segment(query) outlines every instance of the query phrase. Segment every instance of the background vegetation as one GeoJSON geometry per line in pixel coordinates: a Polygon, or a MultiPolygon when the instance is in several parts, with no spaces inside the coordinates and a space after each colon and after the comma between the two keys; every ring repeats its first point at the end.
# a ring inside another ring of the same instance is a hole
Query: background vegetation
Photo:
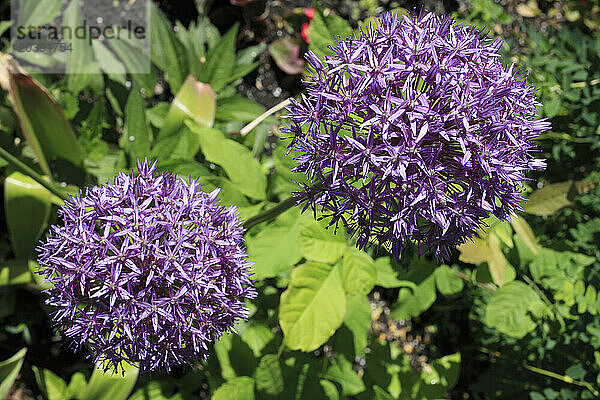
{"type": "MultiPolygon", "coordinates": [[[[589,399],[600,398],[600,8],[592,1],[484,0],[433,2],[372,0],[350,1],[284,2],[259,0],[157,2],[151,9],[152,38],[152,74],[105,73],[88,69],[62,76],[37,74],[35,59],[18,75],[6,55],[0,57],[0,147],[8,154],[0,158],[0,190],[5,205],[0,210],[0,361],[0,398],[97,399],[393,399],[589,399]],[[440,265],[405,251],[397,264],[383,251],[358,252],[343,231],[336,234],[293,209],[270,223],[264,223],[247,232],[247,246],[255,265],[259,296],[251,305],[251,320],[239,324],[238,333],[218,341],[207,363],[165,375],[138,376],[134,367],[124,377],[105,374],[88,363],[85,352],[73,353],[52,326],[35,271],[35,245],[50,224],[57,222],[56,208],[63,202],[8,161],[12,155],[62,190],[77,194],[79,187],[107,182],[116,172],[130,170],[140,156],[158,160],[160,168],[199,179],[208,191],[220,186],[222,203],[239,205],[244,220],[287,198],[303,178],[291,172],[293,161],[285,156],[286,142],[279,139],[279,120],[272,115],[247,129],[243,128],[267,109],[302,91],[303,53],[309,48],[319,55],[325,54],[333,33],[345,36],[383,11],[416,6],[453,14],[460,20],[504,37],[503,58],[526,69],[545,106],[539,113],[551,119],[553,130],[537,140],[549,167],[529,183],[526,211],[510,225],[489,220],[490,228],[471,243],[457,249],[450,264],[440,265]]],[[[9,49],[9,2],[0,5],[5,21],[0,23],[5,54],[9,49]]],[[[51,18],[52,4],[61,1],[41,0],[38,18],[51,18]]],[[[122,68],[132,69],[137,57],[124,57],[122,68]]],[[[85,60],[69,68],[94,68],[85,60]]]]}

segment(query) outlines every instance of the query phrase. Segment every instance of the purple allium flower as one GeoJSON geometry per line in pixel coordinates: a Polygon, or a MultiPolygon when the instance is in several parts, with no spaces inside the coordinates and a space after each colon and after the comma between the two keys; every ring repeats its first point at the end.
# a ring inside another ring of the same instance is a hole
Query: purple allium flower
{"type": "Polygon", "coordinates": [[[225,210],[217,201],[218,189],[209,194],[200,191],[197,181],[185,181],[172,173],[156,174],[156,165],[138,161],[139,176],[118,174],[112,183],[86,189],[79,198],[73,197],[60,208],[61,224],[52,226],[49,235],[39,247],[40,272],[54,287],[48,290],[48,304],[56,308],[53,314],[54,322],[77,347],[87,347],[95,362],[103,362],[106,368],[118,368],[122,362],[139,362],[141,372],[165,368],[168,372],[173,365],[190,364],[207,358],[210,343],[231,330],[238,318],[246,319],[248,315],[245,300],[256,296],[243,241],[243,227],[234,207],[225,210]]]}
{"type": "Polygon", "coordinates": [[[450,249],[471,237],[490,213],[506,221],[520,208],[522,184],[526,171],[545,168],[545,161],[534,158],[535,146],[532,139],[551,127],[548,121],[536,117],[538,104],[534,88],[526,83],[527,75],[513,66],[504,68],[499,52],[502,41],[490,39],[481,31],[458,24],[451,18],[423,12],[409,16],[383,15],[379,23],[364,30],[360,36],[337,41],[330,49],[335,53],[321,61],[310,51],[306,58],[312,70],[306,93],[300,102],[294,100],[288,109],[286,132],[293,137],[289,149],[297,154],[295,172],[304,172],[314,185],[296,193],[305,206],[321,210],[336,228],[340,221],[357,236],[357,246],[364,249],[371,241],[390,247],[394,256],[398,259],[403,245],[417,245],[419,249],[433,252],[438,260],[448,260],[450,249]]]}

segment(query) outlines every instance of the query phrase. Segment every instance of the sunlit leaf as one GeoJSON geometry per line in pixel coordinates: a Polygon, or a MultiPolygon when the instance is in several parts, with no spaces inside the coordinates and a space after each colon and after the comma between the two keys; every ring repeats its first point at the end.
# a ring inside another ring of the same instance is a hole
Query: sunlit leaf
{"type": "Polygon", "coordinates": [[[318,263],[310,262],[300,266],[293,270],[290,286],[281,296],[279,311],[280,324],[284,334],[285,344],[292,350],[313,351],[328,340],[342,323],[346,310],[346,297],[342,284],[340,265],[334,266],[318,263]]]}

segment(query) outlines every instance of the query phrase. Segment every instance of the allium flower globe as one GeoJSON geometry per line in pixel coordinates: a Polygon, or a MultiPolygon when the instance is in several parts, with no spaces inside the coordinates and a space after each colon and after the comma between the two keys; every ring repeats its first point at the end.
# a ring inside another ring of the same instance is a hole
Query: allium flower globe
{"type": "Polygon", "coordinates": [[[520,190],[527,171],[545,168],[545,162],[535,158],[536,147],[531,140],[550,127],[549,122],[536,117],[538,104],[534,88],[526,83],[527,75],[514,66],[504,67],[499,52],[502,41],[490,39],[482,32],[455,22],[452,18],[422,12],[408,16],[383,15],[377,25],[373,24],[357,36],[336,42],[330,49],[335,53],[321,61],[310,51],[306,58],[312,70],[306,94],[289,106],[287,132],[293,138],[290,147],[298,164],[294,171],[305,173],[313,185],[304,187],[296,195],[309,206],[331,218],[330,225],[338,226],[340,221],[357,235],[357,245],[362,249],[372,241],[389,247],[398,259],[403,245],[418,246],[423,251],[432,251],[439,261],[448,259],[450,249],[471,237],[490,213],[507,221],[521,203],[520,190]]]}
{"type": "Polygon", "coordinates": [[[173,365],[194,363],[207,357],[210,343],[225,333],[231,331],[237,319],[249,316],[244,301],[256,295],[243,242],[243,228],[234,207],[227,209],[219,205],[217,189],[209,194],[202,192],[197,181],[186,181],[171,173],[157,173],[155,165],[139,161],[137,176],[120,173],[111,183],[88,189],[78,198],[74,197],[63,205],[59,212],[63,222],[52,227],[48,236],[38,248],[40,271],[53,286],[46,303],[56,308],[52,316],[57,325],[77,347],[87,347],[95,362],[103,362],[105,367],[117,369],[123,361],[139,362],[141,372],[159,369],[169,370],[173,365]]]}

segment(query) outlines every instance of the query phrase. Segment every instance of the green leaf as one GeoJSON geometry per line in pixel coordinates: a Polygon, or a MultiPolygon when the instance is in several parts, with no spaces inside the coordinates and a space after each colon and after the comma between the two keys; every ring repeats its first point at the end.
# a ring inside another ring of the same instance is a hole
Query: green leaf
{"type": "Polygon", "coordinates": [[[145,103],[138,89],[134,88],[129,95],[125,111],[125,129],[120,141],[121,147],[129,153],[133,161],[137,159],[142,159],[148,155],[152,140],[151,131],[147,123],[145,112],[145,103]]]}
{"type": "Polygon", "coordinates": [[[200,140],[199,135],[191,130],[188,126],[184,125],[174,135],[159,138],[152,150],[152,157],[164,161],[162,162],[181,161],[192,161],[193,159],[200,149],[200,140]]]}
{"type": "Polygon", "coordinates": [[[70,397],[66,382],[51,371],[46,369],[39,369],[34,366],[32,366],[37,384],[41,391],[48,400],[62,400],[70,397]]]}
{"type": "Polygon", "coordinates": [[[221,374],[225,379],[229,380],[237,376],[252,376],[257,366],[258,361],[254,355],[253,351],[246,342],[242,340],[238,334],[230,334],[220,338],[215,344],[215,351],[221,370],[221,374]]]}
{"type": "Polygon", "coordinates": [[[325,378],[336,382],[340,384],[342,388],[342,394],[345,396],[353,396],[363,392],[366,388],[361,378],[359,378],[357,372],[354,371],[352,363],[342,354],[337,354],[336,358],[327,370],[325,376],[325,378]]]}
{"type": "Polygon", "coordinates": [[[254,378],[243,376],[231,379],[219,387],[212,395],[211,400],[230,400],[234,399],[239,400],[254,400],[254,378]]]}
{"type": "Polygon", "coordinates": [[[276,354],[267,354],[261,358],[260,362],[255,372],[256,389],[260,391],[272,396],[278,396],[284,391],[284,382],[281,365],[276,354]]]}
{"type": "Polygon", "coordinates": [[[340,265],[334,267],[324,264],[310,262],[297,267],[293,270],[289,287],[281,296],[279,311],[280,324],[283,331],[285,344],[291,349],[295,350],[310,351],[315,350],[330,338],[343,321],[346,309],[346,299],[342,284],[340,265]]]}
{"type": "Polygon", "coordinates": [[[336,386],[333,382],[323,379],[322,378],[319,382],[324,392],[327,399],[328,400],[339,400],[339,394],[338,390],[336,386]]]}
{"type": "Polygon", "coordinates": [[[69,394],[71,398],[79,399],[83,398],[87,386],[87,382],[84,374],[80,372],[77,372],[72,375],[71,379],[67,388],[69,394]]]}
{"type": "Polygon", "coordinates": [[[366,253],[355,248],[346,248],[343,257],[343,284],[347,294],[352,296],[357,295],[366,295],[373,289],[375,282],[377,273],[374,260],[366,253]]]}
{"type": "Polygon", "coordinates": [[[457,383],[460,371],[460,366],[461,358],[460,353],[455,353],[433,361],[429,363],[429,368],[424,368],[417,374],[413,371],[411,367],[403,368],[399,375],[400,381],[402,386],[401,399],[438,399],[445,398],[447,394],[457,383]]]}
{"type": "Polygon", "coordinates": [[[319,59],[324,59],[324,55],[333,55],[332,51],[326,47],[333,44],[334,36],[340,36],[343,40],[352,34],[352,30],[348,22],[344,19],[338,16],[331,14],[327,16],[324,16],[322,10],[317,7],[315,10],[313,21],[311,21],[308,32],[308,36],[310,43],[309,49],[313,51],[319,59]]]}
{"type": "Polygon", "coordinates": [[[4,399],[7,395],[10,390],[20,371],[22,366],[27,349],[23,348],[11,357],[8,359],[0,362],[0,398],[4,399]]]}
{"type": "Polygon", "coordinates": [[[375,400],[392,400],[394,399],[392,395],[391,395],[386,391],[380,387],[376,385],[375,384],[372,388],[374,393],[375,393],[375,400]]]}
{"type": "Polygon", "coordinates": [[[19,2],[17,25],[20,26],[27,27],[31,25],[35,27],[44,25],[51,22],[60,15],[64,2],[60,0],[41,0],[39,1],[27,1],[19,2]]]}
{"type": "MultiPolygon", "coordinates": [[[[72,93],[77,94],[83,90],[88,84],[92,78],[92,74],[100,74],[99,66],[94,57],[94,51],[87,38],[77,35],[73,35],[68,41],[70,50],[64,53],[66,57],[66,70],[67,84],[72,93]]],[[[79,27],[84,26],[84,21],[80,9],[79,2],[73,1],[67,6],[63,14],[63,26],[70,28],[73,32],[79,27]]]]}
{"type": "Polygon", "coordinates": [[[125,40],[126,35],[122,35],[106,39],[106,40],[117,55],[119,60],[123,63],[128,71],[148,71],[147,73],[137,72],[131,74],[132,79],[138,87],[143,88],[147,95],[153,95],[157,80],[156,75],[150,64],[148,56],[141,51],[144,45],[131,39],[131,43],[125,40]]]}
{"type": "Polygon", "coordinates": [[[238,28],[237,22],[219,41],[214,47],[210,49],[206,57],[206,61],[201,67],[198,79],[202,82],[209,83],[214,90],[218,92],[224,88],[232,74],[235,63],[235,44],[238,28]]]}
{"type": "Polygon", "coordinates": [[[150,32],[151,56],[152,60],[161,70],[166,72],[170,88],[173,93],[178,91],[189,72],[188,67],[187,53],[185,47],[172,31],[171,24],[155,4],[150,2],[150,24],[152,28],[150,32]]]}
{"type": "Polygon", "coordinates": [[[171,104],[163,123],[159,135],[160,139],[172,136],[178,132],[183,125],[186,118],[190,118],[197,123],[208,127],[212,127],[215,119],[216,101],[216,95],[210,86],[206,84],[198,82],[193,75],[189,75],[179,90],[171,104]]]}
{"type": "Polygon", "coordinates": [[[262,351],[265,347],[275,336],[269,327],[263,324],[254,323],[248,327],[248,329],[244,332],[242,336],[242,340],[249,346],[253,353],[256,358],[260,357],[262,351]]]}
{"type": "Polygon", "coordinates": [[[435,279],[437,287],[440,292],[445,295],[451,295],[459,293],[463,290],[464,284],[463,279],[462,279],[454,273],[452,272],[451,268],[446,265],[442,265],[435,270],[435,279]]]}
{"type": "Polygon", "coordinates": [[[559,252],[551,249],[541,248],[540,253],[529,265],[529,271],[536,282],[540,282],[544,286],[555,291],[562,289],[565,281],[569,281],[574,284],[576,280],[583,279],[584,268],[590,265],[594,262],[595,258],[582,254],[570,252],[559,252]]]}
{"type": "Polygon", "coordinates": [[[7,223],[11,239],[14,252],[17,258],[28,258],[33,252],[38,240],[47,224],[50,213],[52,194],[42,186],[31,178],[18,172],[14,172],[6,178],[4,185],[5,205],[7,223]]]}
{"type": "Polygon", "coordinates": [[[207,160],[221,166],[225,171],[232,182],[237,186],[238,190],[248,197],[260,200],[266,199],[266,178],[261,165],[252,155],[249,149],[242,145],[232,140],[226,139],[220,131],[200,126],[196,124],[188,124],[191,130],[198,135],[201,145],[201,149],[207,160]]]}
{"type": "Polygon", "coordinates": [[[580,181],[574,182],[573,181],[550,184],[532,193],[524,207],[525,212],[535,215],[542,216],[548,216],[553,214],[563,208],[574,205],[574,198],[589,191],[595,187],[595,183],[588,181],[580,181]]]}
{"type": "Polygon", "coordinates": [[[19,120],[22,132],[31,148],[35,154],[42,169],[47,175],[51,176],[50,165],[61,159],[79,168],[82,164],[84,155],[70,125],[59,105],[46,89],[35,80],[16,67],[12,65],[9,58],[0,58],[0,84],[8,93],[15,112],[19,120]]]}
{"type": "Polygon", "coordinates": [[[375,267],[377,274],[375,285],[387,288],[393,288],[403,286],[403,282],[397,278],[398,274],[394,269],[392,265],[390,257],[380,257],[375,260],[375,267]]]}
{"type": "Polygon", "coordinates": [[[541,300],[535,291],[524,283],[519,281],[513,281],[498,289],[486,307],[485,323],[490,327],[495,328],[501,332],[517,338],[521,338],[536,328],[536,324],[529,315],[530,310],[542,303],[541,300]]]}
{"type": "Polygon", "coordinates": [[[255,272],[254,279],[261,280],[266,278],[275,277],[280,273],[289,269],[301,260],[302,258],[298,242],[300,234],[301,221],[306,218],[300,217],[299,212],[295,207],[278,217],[275,222],[265,227],[255,236],[246,237],[246,243],[250,257],[250,261],[255,263],[254,266],[255,272]],[[285,246],[277,246],[276,243],[285,243],[285,246]]]}
{"type": "Polygon", "coordinates": [[[368,298],[364,295],[359,295],[355,296],[347,296],[346,307],[350,311],[346,313],[344,320],[344,325],[352,332],[354,345],[354,352],[356,356],[362,354],[367,346],[367,341],[370,329],[371,329],[371,308],[368,298]]]}
{"type": "Polygon", "coordinates": [[[408,319],[419,315],[430,307],[434,303],[436,298],[435,275],[436,265],[421,258],[415,258],[410,264],[408,272],[404,273],[401,279],[413,282],[415,286],[412,288],[404,288],[400,289],[397,302],[393,307],[391,314],[392,318],[397,320],[408,319]]]}
{"type": "Polygon", "coordinates": [[[299,245],[302,256],[309,260],[326,263],[334,263],[341,258],[346,247],[346,242],[343,233],[334,234],[332,229],[325,229],[318,223],[312,220],[304,220],[301,224],[299,245]]]}
{"type": "Polygon", "coordinates": [[[126,400],[131,393],[135,385],[139,371],[140,370],[136,367],[123,362],[123,367],[124,375],[119,372],[114,372],[110,371],[104,372],[99,365],[95,367],[83,397],[82,400],[126,400]]]}
{"type": "Polygon", "coordinates": [[[534,232],[533,231],[525,219],[521,216],[511,219],[511,224],[515,232],[531,252],[535,256],[539,254],[539,250],[534,232]]]}
{"type": "Polygon", "coordinates": [[[22,260],[10,260],[6,261],[0,262],[0,287],[4,286],[30,283],[34,280],[31,271],[36,269],[37,265],[34,261],[22,260]]]}
{"type": "Polygon", "coordinates": [[[251,100],[238,95],[231,96],[217,99],[217,106],[215,118],[222,121],[238,121],[246,123],[251,122],[265,112],[265,108],[262,106],[251,100]]]}

